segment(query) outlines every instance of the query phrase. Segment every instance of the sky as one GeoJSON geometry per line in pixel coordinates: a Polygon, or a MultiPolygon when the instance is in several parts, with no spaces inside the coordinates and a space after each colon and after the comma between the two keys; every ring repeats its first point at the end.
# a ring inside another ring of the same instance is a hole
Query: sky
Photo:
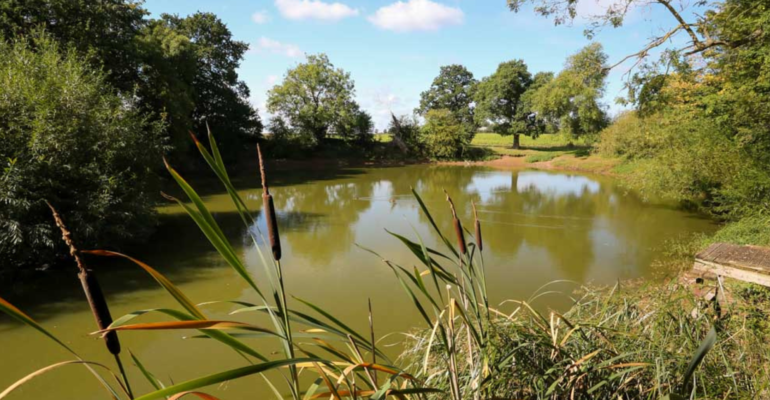
{"type": "MultiPolygon", "coordinates": [[[[582,35],[590,15],[596,15],[615,0],[579,0],[578,17],[571,25],[554,26],[553,20],[537,15],[529,5],[516,13],[509,11],[505,0],[174,0],[147,0],[144,6],[154,18],[165,12],[184,16],[200,11],[214,13],[228,26],[236,40],[247,42],[251,46],[237,72],[251,90],[251,101],[266,123],[269,117],[265,107],[268,90],[281,82],[287,70],[304,61],[306,54],[326,53],[335,66],[349,72],[355,83],[357,99],[362,108],[372,114],[377,130],[386,129],[391,111],[397,114],[411,113],[419,103],[419,94],[428,88],[442,65],[463,64],[479,79],[492,74],[500,63],[514,59],[524,59],[532,74],[542,71],[560,72],[567,57],[592,42],[582,35]]],[[[656,36],[676,25],[674,18],[658,5],[634,8],[622,27],[603,29],[593,40],[602,44],[612,64],[641,49],[650,37],[656,36]]],[[[623,94],[624,75],[632,63],[628,62],[613,70],[609,75],[604,101],[612,115],[623,109],[614,100],[623,94]]],[[[674,44],[685,42],[684,34],[674,38],[674,44]]]]}

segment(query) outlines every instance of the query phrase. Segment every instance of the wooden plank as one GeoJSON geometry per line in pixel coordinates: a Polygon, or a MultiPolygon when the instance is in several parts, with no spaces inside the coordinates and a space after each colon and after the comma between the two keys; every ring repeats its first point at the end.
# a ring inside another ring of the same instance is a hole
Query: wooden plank
{"type": "Polygon", "coordinates": [[[720,246],[711,246],[706,250],[696,255],[696,260],[733,267],[741,269],[767,273],[770,274],[770,249],[756,246],[742,246],[727,244],[720,244],[720,246]]]}
{"type": "Polygon", "coordinates": [[[760,272],[751,270],[736,268],[729,266],[702,260],[696,260],[694,264],[693,269],[699,272],[706,273],[711,273],[744,281],[758,284],[770,287],[770,275],[760,272]]]}
{"type": "Polygon", "coordinates": [[[711,245],[706,249],[696,254],[696,258],[704,259],[706,260],[710,260],[710,255],[724,244],[725,243],[716,243],[711,245]]]}

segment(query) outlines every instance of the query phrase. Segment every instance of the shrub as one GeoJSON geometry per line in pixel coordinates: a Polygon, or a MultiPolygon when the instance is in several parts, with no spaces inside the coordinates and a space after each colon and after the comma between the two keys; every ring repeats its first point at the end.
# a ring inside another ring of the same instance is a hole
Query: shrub
{"type": "Polygon", "coordinates": [[[443,109],[430,110],[425,114],[426,121],[425,125],[421,128],[421,141],[427,156],[436,159],[450,159],[460,157],[469,144],[471,139],[466,134],[463,126],[449,110],[443,109]]]}
{"type": "Polygon", "coordinates": [[[655,139],[654,135],[656,132],[652,127],[659,122],[653,118],[643,119],[638,116],[636,112],[630,111],[620,114],[610,126],[601,131],[600,138],[597,148],[600,153],[609,156],[620,156],[630,158],[642,158],[651,156],[657,150],[661,147],[661,141],[655,139]]]}
{"type": "Polygon", "coordinates": [[[416,155],[420,155],[422,151],[420,143],[420,129],[419,122],[414,115],[405,115],[397,116],[391,113],[391,120],[387,132],[390,134],[397,146],[401,147],[403,151],[416,155]]]}
{"type": "Polygon", "coordinates": [[[153,226],[153,202],[148,192],[152,164],[159,162],[161,147],[161,125],[148,123],[136,110],[129,99],[116,96],[105,82],[103,73],[91,69],[71,51],[59,53],[56,43],[43,35],[37,35],[31,40],[0,41],[0,120],[0,160],[4,165],[0,178],[0,254],[3,261],[0,271],[23,265],[51,263],[61,247],[46,200],[68,215],[70,229],[78,235],[84,247],[99,246],[113,247],[125,241],[141,237],[153,226]]]}

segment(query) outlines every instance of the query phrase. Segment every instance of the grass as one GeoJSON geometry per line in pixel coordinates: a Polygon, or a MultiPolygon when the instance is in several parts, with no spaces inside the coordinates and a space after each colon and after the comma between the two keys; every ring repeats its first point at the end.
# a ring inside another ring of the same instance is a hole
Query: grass
{"type": "MultiPolygon", "coordinates": [[[[193,187],[169,164],[166,168],[190,201],[182,201],[167,195],[188,213],[224,260],[245,281],[260,301],[254,305],[220,298],[212,301],[238,304],[237,312],[254,316],[252,323],[208,319],[204,312],[158,270],[126,255],[100,250],[86,252],[93,255],[125,258],[149,274],[177,302],[178,309],[137,310],[113,321],[98,334],[108,335],[123,331],[196,329],[199,338],[217,341],[224,351],[235,351],[245,359],[242,365],[184,382],[162,382],[132,354],[132,360],[139,372],[126,375],[146,378],[155,390],[134,397],[124,376],[122,381],[110,367],[86,361],[33,319],[0,298],[0,310],[48,337],[73,355],[77,360],[54,364],[25,376],[0,394],[1,398],[51,370],[70,365],[85,365],[112,398],[146,400],[168,398],[176,400],[188,394],[217,399],[197,390],[228,381],[250,377],[274,390],[276,397],[307,400],[319,398],[342,399],[463,399],[528,398],[555,399],[624,398],[747,397],[768,395],[770,362],[765,344],[770,338],[767,320],[770,292],[751,286],[737,287],[729,296],[736,301],[725,303],[704,302],[689,289],[677,284],[623,287],[602,291],[585,288],[575,294],[576,304],[564,313],[539,314],[527,301],[510,301],[495,307],[488,302],[480,222],[474,218],[474,233],[464,228],[448,195],[445,211],[453,216],[454,241],[441,232],[419,195],[413,191],[416,201],[440,240],[441,250],[426,247],[419,235],[412,239],[391,232],[414,255],[415,263],[401,266],[367,248],[389,269],[425,325],[413,334],[407,350],[399,360],[391,360],[379,350],[372,332],[361,333],[308,300],[295,298],[305,309],[288,308],[281,259],[279,229],[275,224],[265,168],[260,165],[268,224],[269,242],[263,236],[254,216],[231,183],[213,137],[209,134],[210,149],[196,141],[196,146],[230,196],[258,254],[267,279],[263,282],[256,282],[193,187]],[[240,338],[276,341],[281,347],[280,353],[263,355],[240,338]],[[163,314],[167,321],[147,323],[134,321],[147,313],[163,314]],[[283,378],[271,381],[260,375],[271,370],[283,378]],[[94,369],[106,370],[115,379],[104,380],[94,369]],[[311,375],[309,386],[299,375],[311,375]]],[[[537,295],[551,293],[544,286],[537,295]]]]}
{"type": "MultiPolygon", "coordinates": [[[[625,284],[603,289],[582,288],[574,294],[577,304],[563,314],[554,311],[542,315],[523,303],[513,303],[515,307],[498,314],[490,338],[489,364],[497,367],[486,384],[486,398],[508,399],[521,398],[556,399],[660,399],[673,390],[690,398],[763,398],[768,394],[770,351],[765,343],[770,339],[767,320],[770,291],[750,285],[729,285],[728,290],[734,301],[728,306],[707,301],[693,294],[692,288],[674,280],[663,284],[625,284]],[[712,327],[720,338],[694,375],[686,378],[685,367],[710,334],[712,327]]],[[[430,340],[432,331],[422,330],[410,334],[411,350],[402,356],[416,366],[428,365],[422,372],[432,387],[444,388],[448,386],[439,353],[441,346],[430,340]]],[[[473,373],[463,365],[458,378],[469,387],[473,381],[473,373]]],[[[466,359],[466,347],[461,347],[457,358],[466,359]]]]}
{"type": "MultiPolygon", "coordinates": [[[[544,134],[534,139],[528,136],[520,135],[520,145],[524,148],[563,148],[570,147],[570,144],[578,147],[587,145],[582,139],[574,139],[568,138],[563,135],[555,134],[544,134]]],[[[513,141],[513,136],[504,136],[494,133],[480,133],[476,134],[471,144],[473,146],[496,147],[512,147],[513,141]]]]}

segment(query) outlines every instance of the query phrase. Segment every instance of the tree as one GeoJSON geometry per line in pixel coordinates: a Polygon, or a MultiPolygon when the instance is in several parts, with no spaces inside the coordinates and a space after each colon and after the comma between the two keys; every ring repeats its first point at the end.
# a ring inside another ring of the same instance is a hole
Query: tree
{"type": "Polygon", "coordinates": [[[204,132],[206,122],[219,132],[225,157],[231,160],[244,142],[252,142],[259,137],[262,127],[258,114],[248,101],[249,91],[244,82],[239,80],[236,71],[248,45],[243,42],[234,40],[227,26],[211,13],[197,13],[186,17],[164,14],[158,19],[149,19],[140,2],[129,0],[10,0],[0,2],[0,32],[8,38],[29,35],[41,27],[64,48],[72,48],[88,60],[94,69],[103,69],[106,81],[123,95],[136,97],[139,107],[158,121],[164,121],[173,147],[172,156],[185,156],[188,151],[196,152],[187,136],[189,131],[204,132]]]}
{"type": "Polygon", "coordinates": [[[436,159],[451,159],[459,157],[470,143],[469,138],[465,132],[463,124],[456,117],[454,113],[446,109],[438,109],[434,110],[429,110],[425,115],[426,123],[421,129],[421,142],[424,148],[425,153],[430,157],[436,159]]]}
{"type": "Polygon", "coordinates": [[[532,108],[537,112],[539,117],[555,125],[555,128],[573,136],[597,133],[607,125],[608,119],[600,100],[604,93],[607,72],[606,65],[607,56],[600,44],[594,43],[587,46],[568,58],[564,69],[552,80],[532,94],[532,108]]]}
{"type": "Polygon", "coordinates": [[[72,50],[60,54],[58,45],[50,37],[43,36],[0,43],[0,102],[0,183],[0,257],[4,268],[50,263],[66,252],[45,201],[51,202],[67,220],[67,225],[84,248],[115,247],[127,241],[145,237],[154,226],[154,193],[151,189],[153,170],[158,165],[162,150],[162,125],[149,121],[135,106],[131,98],[117,95],[104,74],[94,70],[72,50]]]}
{"type": "Polygon", "coordinates": [[[140,68],[135,39],[146,23],[145,17],[148,13],[137,2],[122,0],[5,0],[0,3],[0,33],[6,38],[12,38],[19,35],[30,35],[36,30],[42,28],[64,48],[71,46],[81,54],[92,53],[89,61],[93,67],[103,69],[106,74],[105,79],[114,87],[125,92],[131,92],[139,81],[140,68]]]}
{"type": "Polygon", "coordinates": [[[393,142],[405,153],[410,153],[418,154],[421,152],[420,143],[420,129],[419,122],[415,115],[402,115],[397,117],[395,114],[391,113],[391,120],[387,132],[390,133],[393,138],[393,142]]]}
{"type": "Polygon", "coordinates": [[[463,129],[470,142],[475,134],[477,127],[474,117],[474,110],[473,106],[474,96],[478,82],[470,71],[461,65],[441,66],[439,75],[434,79],[429,89],[421,93],[420,106],[414,111],[425,118],[429,110],[448,110],[453,113],[455,118],[463,125],[463,129]]]}
{"type": "Polygon", "coordinates": [[[245,83],[238,78],[237,69],[248,47],[247,43],[234,40],[227,26],[213,14],[199,12],[183,18],[175,15],[163,14],[159,20],[150,21],[143,32],[144,66],[143,73],[145,81],[140,90],[142,100],[147,106],[148,111],[163,112],[170,123],[172,138],[181,151],[192,146],[186,135],[190,131],[201,133],[206,132],[206,124],[222,134],[218,136],[226,159],[233,159],[243,143],[254,143],[261,133],[262,124],[256,111],[249,103],[249,90],[245,83]]]}
{"type": "Polygon", "coordinates": [[[272,88],[268,93],[267,107],[269,112],[278,116],[285,120],[291,128],[301,135],[309,137],[317,144],[324,139],[332,128],[341,126],[347,119],[356,117],[359,108],[353,98],[355,93],[354,83],[347,72],[334,67],[325,54],[307,56],[307,61],[288,71],[282,83],[272,88]]]}
{"type": "MultiPolygon", "coordinates": [[[[651,6],[656,6],[663,9],[675,19],[676,25],[649,40],[640,50],[626,56],[607,68],[613,68],[630,59],[636,58],[638,63],[642,62],[652,50],[670,42],[673,37],[681,33],[687,35],[689,41],[686,45],[674,50],[687,56],[701,53],[717,48],[721,51],[738,48],[753,43],[761,42],[767,35],[766,30],[761,26],[765,23],[760,19],[749,22],[747,18],[740,18],[744,23],[741,29],[734,30],[732,35],[725,35],[719,30],[720,22],[717,18],[732,18],[736,15],[722,12],[728,8],[750,11],[753,6],[755,11],[766,8],[762,2],[743,0],[723,2],[711,2],[704,0],[693,2],[686,0],[621,0],[607,3],[602,12],[596,12],[588,17],[590,21],[583,34],[591,40],[599,30],[608,26],[615,28],[622,26],[629,13],[635,9],[651,6]],[[698,10],[690,17],[683,11],[694,5],[698,7],[710,6],[714,7],[704,12],[698,10]]],[[[552,17],[556,26],[572,22],[578,14],[577,9],[579,1],[573,0],[506,0],[511,11],[518,12],[525,3],[533,3],[535,12],[545,17],[552,17]]]]}
{"type": "Polygon", "coordinates": [[[348,142],[362,146],[369,144],[373,139],[373,134],[374,124],[371,115],[362,110],[355,110],[354,116],[342,118],[339,123],[335,126],[335,132],[341,137],[348,142]]]}
{"type": "Polygon", "coordinates": [[[523,96],[532,83],[532,77],[523,60],[513,60],[499,65],[495,73],[480,82],[475,94],[475,119],[480,124],[489,123],[495,132],[502,135],[513,135],[513,149],[520,148],[519,135],[533,133],[531,119],[531,110],[525,108],[523,96]]]}

